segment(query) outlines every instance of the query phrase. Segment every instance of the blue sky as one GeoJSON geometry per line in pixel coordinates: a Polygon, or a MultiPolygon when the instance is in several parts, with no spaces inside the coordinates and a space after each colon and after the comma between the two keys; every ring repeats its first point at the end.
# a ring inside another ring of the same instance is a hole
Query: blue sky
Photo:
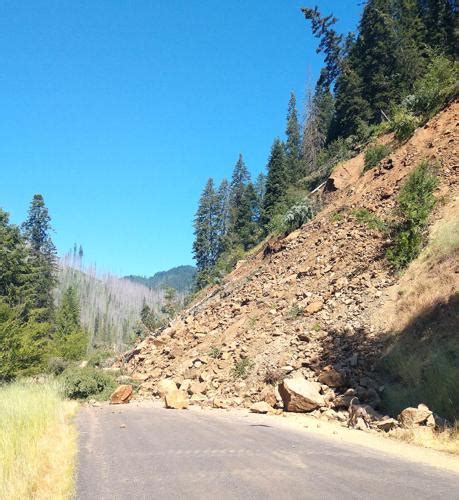
{"type": "MultiPolygon", "coordinates": [[[[19,224],[24,218],[33,193],[42,193],[52,216],[55,243],[62,254],[77,242],[83,244],[88,261],[117,274],[149,274],[181,264],[192,264],[192,220],[201,190],[207,178],[229,177],[240,151],[253,175],[264,169],[273,138],[284,134],[286,109],[290,91],[296,91],[300,108],[305,87],[314,83],[321,65],[321,57],[315,54],[316,41],[298,8],[309,3],[290,0],[232,0],[228,2],[171,0],[80,0],[76,2],[56,0],[2,0],[0,7],[0,92],[2,99],[0,126],[0,206],[11,214],[12,221],[19,224]]],[[[355,30],[361,6],[359,0],[314,0],[324,14],[332,11],[340,20],[338,26],[341,31],[355,30]]]]}

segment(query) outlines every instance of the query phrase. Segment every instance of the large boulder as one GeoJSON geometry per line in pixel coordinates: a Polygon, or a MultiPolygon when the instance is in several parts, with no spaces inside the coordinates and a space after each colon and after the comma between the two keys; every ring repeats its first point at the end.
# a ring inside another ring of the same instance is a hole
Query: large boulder
{"type": "Polygon", "coordinates": [[[161,397],[165,397],[167,393],[172,392],[178,390],[177,388],[177,384],[171,379],[163,379],[158,382],[157,386],[157,390],[159,394],[161,397]]]}
{"type": "Polygon", "coordinates": [[[131,398],[133,393],[133,389],[132,385],[126,384],[122,384],[124,385],[119,385],[111,395],[110,398],[110,404],[124,404],[128,403],[131,398]]]}
{"type": "Polygon", "coordinates": [[[309,381],[301,377],[296,377],[298,378],[286,379],[279,385],[279,392],[283,401],[285,410],[295,412],[308,412],[325,405],[324,397],[320,393],[320,384],[318,383],[309,381]]]}
{"type": "Polygon", "coordinates": [[[417,408],[409,407],[403,410],[398,417],[399,421],[403,427],[410,428],[418,426],[423,425],[435,426],[435,421],[431,410],[427,406],[423,404],[419,404],[417,408]]]}
{"type": "Polygon", "coordinates": [[[169,391],[165,396],[165,402],[166,408],[175,409],[187,409],[189,404],[189,399],[187,394],[183,391],[176,388],[174,392],[174,390],[169,391]]]}

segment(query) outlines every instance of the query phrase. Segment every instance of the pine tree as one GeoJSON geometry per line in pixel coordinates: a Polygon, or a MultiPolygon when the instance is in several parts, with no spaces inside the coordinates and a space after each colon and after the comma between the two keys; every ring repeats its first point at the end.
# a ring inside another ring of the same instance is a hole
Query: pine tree
{"type": "Polygon", "coordinates": [[[266,184],[267,180],[266,175],[261,171],[257,177],[254,188],[256,193],[257,203],[255,211],[255,219],[259,225],[261,223],[261,218],[264,200],[265,195],[266,191],[266,184]]]}
{"type": "Polygon", "coordinates": [[[32,270],[28,250],[17,226],[9,224],[9,217],[7,213],[0,209],[0,300],[4,301],[11,306],[23,304],[29,301],[32,290],[32,284],[31,280],[32,270]]]}
{"type": "Polygon", "coordinates": [[[336,32],[332,27],[338,20],[332,15],[322,17],[317,7],[313,8],[301,8],[301,10],[307,20],[311,20],[312,31],[315,37],[321,40],[316,51],[318,53],[324,52],[325,67],[322,70],[318,82],[318,86],[324,92],[329,91],[340,72],[340,64],[342,53],[342,47],[343,37],[336,32]]]}
{"type": "Polygon", "coordinates": [[[52,229],[50,223],[50,217],[41,194],[35,194],[30,206],[27,219],[22,226],[25,237],[30,247],[31,253],[31,262],[33,267],[34,297],[32,307],[42,311],[41,319],[45,321],[49,320],[52,316],[54,307],[53,289],[56,284],[56,274],[57,266],[56,251],[50,235],[52,229]]]}
{"type": "Polygon", "coordinates": [[[244,162],[242,154],[240,154],[233,170],[230,188],[230,211],[231,223],[233,227],[237,224],[238,215],[239,209],[246,186],[250,179],[250,175],[244,162]]]}
{"type": "Polygon", "coordinates": [[[13,379],[17,376],[27,376],[39,373],[44,370],[48,340],[49,324],[43,322],[37,323],[32,315],[25,321],[20,307],[11,308],[0,301],[0,381],[9,381],[13,379]]]}
{"type": "Polygon", "coordinates": [[[267,226],[275,213],[277,207],[284,202],[287,186],[287,180],[285,162],[284,144],[277,138],[272,145],[271,152],[267,167],[268,172],[266,186],[266,192],[264,198],[262,221],[263,225],[267,226]]]}
{"type": "Polygon", "coordinates": [[[168,319],[172,319],[177,312],[179,307],[177,299],[177,291],[172,287],[165,287],[164,296],[164,303],[161,309],[161,312],[166,315],[168,319]]]}
{"type": "Polygon", "coordinates": [[[395,22],[391,10],[392,3],[385,0],[369,0],[365,6],[359,26],[359,35],[356,41],[355,50],[356,63],[354,67],[362,79],[362,97],[370,104],[370,121],[377,124],[381,119],[381,110],[387,113],[392,103],[399,100],[402,93],[400,86],[400,67],[397,59],[398,47],[395,22]]]}
{"type": "Polygon", "coordinates": [[[426,29],[422,19],[421,12],[418,0],[397,0],[394,5],[393,17],[396,34],[397,52],[397,63],[399,70],[399,84],[401,88],[402,95],[405,95],[412,91],[415,81],[425,70],[428,56],[425,43],[426,35],[426,29]]]}
{"type": "Polygon", "coordinates": [[[300,126],[298,120],[296,105],[296,98],[294,93],[292,92],[289,99],[287,116],[286,135],[286,142],[285,146],[286,156],[286,168],[291,182],[295,182],[300,178],[299,163],[301,152],[301,137],[300,126]]]}
{"type": "Polygon", "coordinates": [[[330,134],[330,139],[334,139],[338,137],[346,137],[356,134],[360,124],[368,122],[372,115],[372,112],[369,104],[363,96],[363,82],[358,71],[354,67],[354,60],[349,56],[342,64],[342,71],[336,83],[335,90],[335,114],[331,125],[330,134]]]}
{"type": "Polygon", "coordinates": [[[306,106],[305,121],[303,131],[301,157],[301,177],[308,176],[317,170],[319,152],[325,145],[329,139],[330,135],[332,121],[334,116],[334,108],[335,104],[333,95],[329,89],[325,91],[317,84],[314,94],[308,91],[306,106]]]}
{"type": "Polygon", "coordinates": [[[237,223],[234,229],[238,237],[238,244],[242,246],[244,250],[248,250],[258,243],[260,236],[260,229],[257,220],[258,200],[254,185],[250,181],[246,187],[241,201],[237,223]]]}
{"type": "Polygon", "coordinates": [[[425,43],[429,46],[436,50],[444,53],[452,58],[457,56],[457,33],[455,29],[457,30],[457,2],[454,0],[419,0],[421,10],[421,14],[425,27],[425,43]]]}
{"type": "Polygon", "coordinates": [[[80,322],[80,311],[79,300],[75,288],[70,286],[65,291],[60,305],[55,316],[55,327],[52,338],[50,347],[50,351],[53,356],[60,357],[69,360],[77,360],[83,358],[88,346],[88,337],[82,328],[80,322]]]}
{"type": "Polygon", "coordinates": [[[196,261],[198,274],[197,278],[198,286],[202,286],[205,282],[207,273],[215,263],[218,257],[219,251],[219,229],[217,225],[218,220],[217,216],[219,209],[217,196],[215,191],[213,178],[209,178],[203,191],[200,199],[198,209],[195,216],[194,223],[194,231],[195,239],[193,245],[193,254],[196,261]]]}
{"type": "Polygon", "coordinates": [[[221,182],[217,192],[217,204],[218,208],[216,216],[216,226],[218,234],[218,256],[219,256],[228,249],[229,243],[229,233],[231,229],[230,199],[230,190],[228,181],[224,178],[221,182]]]}

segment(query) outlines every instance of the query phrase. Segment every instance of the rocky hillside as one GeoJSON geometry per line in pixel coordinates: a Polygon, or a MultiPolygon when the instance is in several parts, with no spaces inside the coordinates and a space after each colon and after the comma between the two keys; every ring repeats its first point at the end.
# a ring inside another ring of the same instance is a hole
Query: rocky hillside
{"type": "MultiPolygon", "coordinates": [[[[323,194],[324,208],[316,218],[285,238],[270,243],[239,264],[221,285],[208,289],[164,331],[145,339],[118,361],[140,384],[139,395],[145,397],[158,396],[160,379],[173,378],[176,384],[191,396],[191,402],[218,406],[249,406],[262,401],[273,407],[296,411],[312,411],[340,420],[347,420],[349,404],[361,401],[367,414],[379,409],[384,391],[377,369],[391,339],[422,311],[416,306],[404,311],[402,323],[397,322],[400,304],[395,291],[403,279],[391,270],[384,254],[390,241],[375,221],[393,221],[398,191],[406,178],[423,158],[438,164],[438,186],[435,193],[438,203],[431,218],[433,223],[457,208],[458,180],[457,136],[459,120],[459,104],[453,103],[416,132],[408,142],[397,148],[375,168],[363,174],[363,154],[337,167],[326,185],[323,194]]],[[[446,299],[457,293],[457,276],[447,268],[440,292],[433,288],[429,294],[432,305],[437,298],[446,299]]],[[[379,426],[392,426],[386,418],[379,426]]],[[[405,283],[405,293],[410,292],[409,284],[405,283]]]]}

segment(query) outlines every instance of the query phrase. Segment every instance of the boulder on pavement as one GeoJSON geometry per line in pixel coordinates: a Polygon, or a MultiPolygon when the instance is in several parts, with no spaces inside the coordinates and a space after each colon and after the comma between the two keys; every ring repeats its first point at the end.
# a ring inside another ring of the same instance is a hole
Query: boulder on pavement
{"type": "Polygon", "coordinates": [[[189,404],[188,395],[183,391],[177,389],[169,391],[165,395],[165,402],[166,408],[175,409],[187,409],[189,404]]]}
{"type": "Polygon", "coordinates": [[[124,404],[128,403],[131,397],[132,397],[133,389],[132,385],[125,384],[123,385],[119,385],[111,395],[110,398],[110,404],[124,404]]]}
{"type": "Polygon", "coordinates": [[[308,412],[325,405],[324,397],[320,393],[320,384],[306,380],[305,378],[297,377],[298,378],[286,379],[279,385],[279,392],[283,401],[285,410],[295,412],[308,412]]]}
{"type": "Polygon", "coordinates": [[[271,413],[275,411],[269,404],[263,401],[262,401],[254,403],[250,408],[250,411],[254,413],[258,413],[262,414],[271,413]]]}
{"type": "Polygon", "coordinates": [[[166,394],[170,392],[178,390],[177,387],[176,383],[171,379],[163,379],[158,382],[157,387],[158,392],[161,397],[165,397],[166,394]]]}

